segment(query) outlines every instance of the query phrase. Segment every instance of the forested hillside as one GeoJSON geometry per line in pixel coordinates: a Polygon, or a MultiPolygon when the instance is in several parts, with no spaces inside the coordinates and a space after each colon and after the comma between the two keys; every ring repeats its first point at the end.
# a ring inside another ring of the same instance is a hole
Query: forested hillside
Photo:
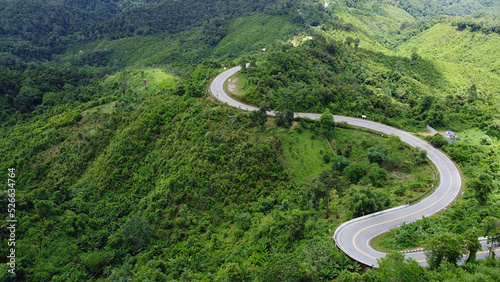
{"type": "MultiPolygon", "coordinates": [[[[251,2],[240,5],[229,5],[227,1],[174,1],[150,2],[120,1],[116,3],[105,2],[39,1],[3,1],[0,12],[0,79],[2,120],[12,116],[17,111],[23,114],[30,113],[43,102],[45,94],[56,101],[66,101],[65,97],[70,93],[76,95],[69,100],[85,99],[81,89],[110,73],[128,67],[160,65],[187,77],[192,67],[216,55],[218,60],[235,57],[245,52],[256,50],[275,40],[283,38],[305,28],[308,22],[297,13],[297,7],[309,8],[296,1],[251,2]],[[246,37],[238,36],[242,31],[254,35],[246,37]],[[230,43],[217,44],[226,37],[230,43]],[[270,28],[277,25],[283,26],[278,30],[270,28]],[[245,23],[255,23],[242,25],[242,18],[245,23]]],[[[311,14],[321,14],[320,11],[311,10],[311,14]]]]}
{"type": "Polygon", "coordinates": [[[216,1],[126,1],[107,2],[101,1],[28,1],[12,1],[2,0],[0,14],[0,35],[3,39],[0,48],[0,52],[4,52],[23,61],[42,61],[52,59],[54,55],[64,52],[68,46],[106,39],[114,40],[120,38],[156,34],[171,35],[197,27],[203,27],[205,38],[209,46],[215,45],[227,35],[227,25],[228,21],[235,18],[257,13],[280,16],[296,24],[305,24],[309,22],[298,14],[297,10],[302,4],[296,0],[272,1],[255,1],[235,3],[231,1],[220,0],[216,1]]]}
{"type": "MultiPolygon", "coordinates": [[[[159,264],[157,270],[147,267],[144,274],[134,276],[139,280],[160,275],[161,267],[168,267],[172,279],[183,273],[177,263],[186,264],[186,259],[179,257],[177,262],[168,260],[192,248],[199,248],[199,243],[184,241],[212,230],[234,216],[231,206],[238,207],[257,200],[279,195],[278,187],[287,187],[288,176],[273,149],[277,144],[272,139],[252,134],[252,128],[247,126],[244,118],[233,127],[227,116],[237,114],[235,110],[204,102],[197,102],[195,97],[172,95],[175,79],[161,71],[142,70],[117,74],[100,83],[90,102],[74,107],[58,107],[23,124],[3,131],[4,140],[12,140],[2,148],[2,170],[12,167],[17,167],[17,211],[20,218],[18,252],[18,279],[23,280],[60,280],[104,277],[128,277],[120,267],[114,271],[113,265],[125,265],[127,252],[137,259],[136,255],[149,248],[150,237],[159,243],[157,250],[147,256],[163,254],[165,262],[159,264]],[[140,85],[145,78],[148,82],[147,90],[140,85]],[[174,248],[162,249],[167,245],[174,248]]],[[[191,266],[195,272],[202,270],[209,261],[217,265],[218,255],[196,252],[197,262],[191,266]]]]}
{"type": "Polygon", "coordinates": [[[463,172],[466,193],[439,216],[407,224],[377,239],[377,248],[390,251],[433,246],[427,242],[446,241],[457,249],[475,245],[471,238],[488,235],[496,245],[500,234],[500,165],[499,60],[499,1],[477,0],[460,1],[288,0],[258,1],[133,0],[89,1],[51,0],[0,0],[0,166],[6,185],[2,192],[0,281],[312,281],[337,279],[342,281],[461,280],[498,281],[500,265],[495,258],[458,266],[451,259],[427,269],[395,252],[380,262],[379,270],[360,265],[339,251],[330,238],[341,223],[367,213],[420,200],[438,183],[425,151],[408,148],[400,139],[331,122],[331,115],[361,116],[417,133],[424,133],[426,124],[455,131],[458,137],[452,144],[439,135],[422,137],[451,156],[463,172]],[[207,89],[211,79],[228,67],[250,63],[235,78],[235,97],[262,108],[249,114],[215,101],[207,89]],[[7,208],[14,194],[8,189],[15,188],[15,275],[9,273],[10,237],[7,208]],[[292,111],[324,113],[320,122],[293,118],[292,111]],[[266,109],[278,110],[276,118],[266,117],[266,109]]]}
{"type": "MultiPolygon", "coordinates": [[[[430,242],[447,241],[447,245],[479,235],[498,234],[498,229],[487,227],[498,225],[499,174],[498,167],[498,103],[500,78],[498,74],[497,42],[500,38],[496,32],[496,16],[495,3],[487,3],[488,11],[479,6],[471,10],[452,11],[451,6],[434,10],[436,17],[417,12],[408,6],[381,4],[371,1],[361,1],[341,7],[335,6],[325,10],[334,17],[319,28],[289,43],[273,44],[264,54],[246,59],[251,65],[235,77],[240,82],[238,97],[256,105],[265,101],[279,111],[323,112],[326,107],[333,113],[351,116],[367,115],[370,119],[412,131],[422,131],[427,123],[438,128],[454,130],[459,137],[452,144],[439,136],[427,137],[430,142],[448,153],[463,170],[466,180],[466,193],[443,215],[403,226],[376,240],[377,247],[385,251],[400,250],[422,247],[433,248],[430,242]],[[465,15],[456,18],[449,15],[465,15]]],[[[487,265],[497,265],[492,260],[487,265]]]]}

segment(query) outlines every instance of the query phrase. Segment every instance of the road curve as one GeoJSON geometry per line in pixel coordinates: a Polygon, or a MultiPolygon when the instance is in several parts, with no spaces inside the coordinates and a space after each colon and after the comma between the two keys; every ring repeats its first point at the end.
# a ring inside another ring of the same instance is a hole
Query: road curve
{"type": "MultiPolygon", "coordinates": [[[[454,163],[443,153],[426,142],[408,132],[375,122],[362,119],[340,116],[334,116],[335,122],[346,122],[352,125],[370,129],[389,135],[396,135],[403,141],[413,147],[418,147],[427,151],[427,156],[436,167],[440,176],[440,183],[431,195],[417,203],[409,206],[402,206],[367,215],[348,221],[337,228],[333,237],[337,246],[351,258],[369,266],[378,267],[377,259],[384,257],[386,253],[374,250],[370,245],[371,239],[393,228],[422,218],[422,216],[428,217],[446,208],[461,192],[462,183],[460,174],[454,163]]],[[[230,69],[222,73],[215,78],[210,87],[213,96],[222,102],[237,108],[250,111],[257,110],[257,108],[244,104],[233,99],[226,94],[223,86],[225,81],[240,70],[239,66],[230,69]]],[[[413,257],[423,265],[427,264],[423,252],[404,253],[408,257],[413,257]]],[[[294,113],[294,117],[302,117],[319,120],[320,114],[294,113]]],[[[275,115],[271,110],[268,115],[275,115]]]]}

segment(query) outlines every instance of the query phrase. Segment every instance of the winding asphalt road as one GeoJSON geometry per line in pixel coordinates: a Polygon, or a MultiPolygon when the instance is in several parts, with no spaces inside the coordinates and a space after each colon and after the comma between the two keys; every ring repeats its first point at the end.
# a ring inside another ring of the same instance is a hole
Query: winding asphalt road
{"type": "MultiPolygon", "coordinates": [[[[430,160],[437,168],[440,178],[440,183],[432,194],[418,203],[408,206],[402,206],[367,215],[348,221],[337,228],[333,237],[337,246],[350,257],[366,265],[378,267],[377,259],[384,257],[386,253],[375,250],[370,246],[370,241],[378,235],[386,232],[393,228],[422,218],[422,216],[428,217],[444,209],[460,195],[462,182],[459,171],[449,157],[426,142],[407,132],[382,124],[362,119],[340,116],[334,116],[335,122],[346,122],[351,125],[371,129],[387,135],[396,135],[403,141],[413,147],[418,147],[427,151],[427,155],[430,160]]],[[[233,99],[224,92],[224,82],[230,77],[239,71],[242,67],[234,67],[218,75],[211,84],[210,90],[215,98],[234,107],[250,111],[257,110],[257,108],[244,104],[233,99]]],[[[421,265],[427,265],[423,251],[405,253],[405,256],[415,258],[421,265]]],[[[314,119],[319,119],[320,114],[297,113],[293,116],[314,119]]],[[[487,252],[480,252],[477,257],[479,259],[487,255],[487,252]]],[[[271,110],[268,115],[275,115],[271,110]]],[[[484,246],[482,250],[488,250],[484,246]]]]}

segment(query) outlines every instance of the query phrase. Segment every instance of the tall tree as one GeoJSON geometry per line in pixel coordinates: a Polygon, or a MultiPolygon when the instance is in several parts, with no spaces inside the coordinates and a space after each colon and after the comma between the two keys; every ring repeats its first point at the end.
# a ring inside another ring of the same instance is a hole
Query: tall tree
{"type": "Polygon", "coordinates": [[[326,198],[326,214],[325,218],[329,218],[329,205],[331,192],[334,188],[339,196],[343,195],[346,189],[347,184],[338,177],[338,172],[330,169],[328,169],[324,171],[319,175],[319,179],[324,185],[324,193],[321,194],[321,196],[326,198]]]}
{"type": "Polygon", "coordinates": [[[462,256],[467,249],[463,237],[459,235],[447,232],[445,233],[438,234],[430,238],[424,248],[425,254],[428,260],[429,266],[433,269],[437,269],[440,265],[443,260],[456,265],[458,261],[462,256]]]}
{"type": "Polygon", "coordinates": [[[284,109],[276,112],[276,125],[280,127],[282,127],[289,128],[292,124],[294,117],[294,112],[288,109],[284,109]]]}
{"type": "Polygon", "coordinates": [[[384,209],[388,207],[390,202],[389,198],[384,194],[377,191],[372,191],[368,188],[364,187],[363,188],[353,189],[351,190],[349,199],[348,200],[348,205],[354,217],[355,216],[362,216],[363,214],[367,214],[379,211],[384,209]]]}
{"type": "Polygon", "coordinates": [[[488,247],[490,251],[490,255],[494,255],[494,252],[492,251],[494,247],[500,245],[500,220],[497,218],[492,216],[488,216],[484,218],[482,223],[483,227],[484,235],[488,237],[487,241],[491,245],[488,247]]]}
{"type": "Polygon", "coordinates": [[[302,186],[303,193],[310,199],[306,207],[312,206],[317,209],[319,205],[319,200],[324,198],[326,207],[326,218],[330,217],[329,216],[329,208],[330,196],[333,189],[336,190],[338,195],[343,195],[346,189],[347,184],[338,177],[338,172],[330,169],[326,169],[328,170],[323,171],[319,176],[308,180],[302,186]]]}
{"type": "Polygon", "coordinates": [[[335,125],[333,117],[333,113],[332,115],[328,109],[321,115],[321,116],[319,120],[321,127],[321,132],[325,137],[329,138],[332,136],[334,127],[335,125]]]}
{"type": "Polygon", "coordinates": [[[474,230],[468,230],[464,235],[465,244],[468,252],[469,252],[469,255],[467,259],[466,263],[473,262],[477,259],[476,258],[477,251],[481,249],[481,245],[478,239],[478,233],[474,230]]]}
{"type": "Polygon", "coordinates": [[[488,196],[490,192],[494,189],[494,185],[493,180],[491,176],[484,173],[481,173],[477,178],[473,179],[469,182],[469,187],[471,187],[474,191],[475,196],[479,203],[484,205],[488,199],[488,196]]]}
{"type": "Polygon", "coordinates": [[[405,254],[398,252],[394,252],[392,253],[388,253],[385,257],[378,260],[379,264],[378,270],[375,273],[375,281],[427,281],[431,280],[429,273],[412,258],[405,258],[405,254]]]}
{"type": "Polygon", "coordinates": [[[319,178],[315,177],[309,179],[303,183],[302,184],[301,188],[306,197],[310,199],[309,200],[307,204],[308,209],[311,206],[317,209],[319,205],[319,199],[323,197],[325,195],[328,188],[326,186],[319,178]]]}
{"type": "Polygon", "coordinates": [[[258,110],[251,112],[251,115],[250,113],[251,118],[257,125],[262,126],[267,122],[268,118],[267,110],[268,111],[270,110],[270,106],[269,103],[265,102],[261,102],[258,110]]]}

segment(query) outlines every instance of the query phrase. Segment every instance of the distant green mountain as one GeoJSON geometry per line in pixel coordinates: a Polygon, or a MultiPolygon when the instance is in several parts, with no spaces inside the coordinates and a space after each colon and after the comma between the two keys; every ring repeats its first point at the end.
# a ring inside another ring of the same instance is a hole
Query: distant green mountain
{"type": "Polygon", "coordinates": [[[219,22],[217,28],[224,33],[214,39],[214,33],[204,27],[197,27],[172,35],[166,35],[162,34],[134,36],[115,40],[103,39],[93,42],[72,47],[61,60],[65,64],[78,65],[111,66],[116,65],[120,67],[135,66],[163,65],[180,70],[194,66],[209,58],[216,59],[222,61],[260,50],[276,40],[289,37],[301,30],[300,26],[290,22],[285,18],[260,13],[256,13],[250,16],[242,17],[224,22],[219,22]],[[275,29],[278,25],[281,29],[275,29]]]}
{"type": "MultiPolygon", "coordinates": [[[[25,62],[50,60],[55,55],[63,53],[68,47],[78,44],[93,42],[103,39],[112,40],[137,36],[160,34],[170,36],[195,28],[202,28],[205,34],[203,40],[210,46],[216,45],[226,34],[229,20],[255,13],[261,13],[281,17],[289,21],[304,26],[307,22],[299,14],[297,9],[304,6],[299,0],[273,1],[247,1],[234,5],[233,1],[222,0],[212,1],[197,1],[193,0],[181,1],[166,0],[162,1],[117,1],[113,2],[105,1],[14,1],[0,0],[0,8],[0,51],[25,62]]],[[[307,9],[308,13],[316,11],[321,16],[319,11],[307,9]]]]}
{"type": "Polygon", "coordinates": [[[500,49],[496,47],[500,45],[500,34],[494,33],[472,32],[468,29],[462,30],[458,30],[456,26],[451,23],[439,23],[402,44],[396,50],[399,55],[410,56],[413,50],[417,50],[422,57],[433,61],[439,62],[438,65],[443,65],[452,64],[457,65],[454,72],[449,75],[449,79],[457,78],[456,83],[460,83],[458,80],[466,79],[469,84],[475,83],[479,84],[492,85],[487,89],[495,95],[499,85],[495,84],[500,74],[500,49]],[[467,67],[469,69],[475,69],[477,74],[472,76],[461,78],[460,72],[466,71],[459,66],[467,67]]]}
{"type": "Polygon", "coordinates": [[[442,15],[463,16],[468,15],[495,7],[500,7],[500,2],[493,0],[399,0],[401,1],[392,0],[388,1],[395,6],[399,7],[416,17],[432,17],[442,15]]]}

